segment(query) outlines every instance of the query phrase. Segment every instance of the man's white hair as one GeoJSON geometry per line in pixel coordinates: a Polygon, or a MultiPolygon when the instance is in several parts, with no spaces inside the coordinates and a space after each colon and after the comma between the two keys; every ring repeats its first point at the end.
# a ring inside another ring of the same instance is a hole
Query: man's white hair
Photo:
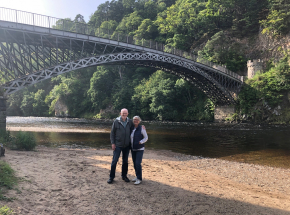
{"type": "Polygon", "coordinates": [[[125,108],[121,109],[120,113],[121,112],[124,110],[126,110],[128,113],[128,109],[125,108]]]}

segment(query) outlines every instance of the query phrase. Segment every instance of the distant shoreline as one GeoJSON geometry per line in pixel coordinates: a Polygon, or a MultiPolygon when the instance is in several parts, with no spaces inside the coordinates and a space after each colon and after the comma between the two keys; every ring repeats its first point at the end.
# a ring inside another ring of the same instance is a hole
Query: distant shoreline
{"type": "MultiPolygon", "coordinates": [[[[92,133],[106,133],[110,132],[110,126],[114,119],[97,119],[75,118],[69,118],[47,117],[33,117],[11,116],[7,116],[7,130],[14,131],[20,131],[51,132],[69,132],[92,133]],[[106,128],[102,129],[95,129],[85,128],[81,129],[77,128],[57,128],[51,125],[45,125],[42,121],[54,122],[55,121],[59,122],[88,123],[104,124],[106,128]],[[20,122],[17,121],[17,118],[21,118],[20,122]],[[23,118],[26,121],[23,124],[23,118]],[[36,125],[30,125],[31,120],[31,123],[36,125]]],[[[272,124],[260,124],[246,123],[242,123],[216,122],[183,122],[161,121],[149,121],[143,120],[142,123],[150,125],[150,124],[155,125],[181,126],[196,127],[203,129],[216,128],[220,129],[233,130],[241,130],[256,129],[254,130],[277,128],[275,127],[284,128],[290,128],[290,125],[272,124]]]]}
{"type": "Polygon", "coordinates": [[[60,129],[62,128],[52,128],[46,127],[42,128],[36,127],[24,127],[26,126],[20,127],[13,127],[7,126],[6,130],[7,129],[9,131],[20,131],[37,132],[50,132],[67,133],[65,132],[72,133],[109,133],[111,132],[105,129],[100,129],[96,130],[90,129],[79,129],[71,128],[73,129],[66,128],[60,129]]]}

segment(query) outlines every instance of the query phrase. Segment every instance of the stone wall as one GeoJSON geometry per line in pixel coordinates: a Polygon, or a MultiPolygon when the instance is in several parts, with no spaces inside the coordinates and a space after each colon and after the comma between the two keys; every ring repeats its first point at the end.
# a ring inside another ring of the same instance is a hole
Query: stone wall
{"type": "Polygon", "coordinates": [[[5,98],[2,96],[0,96],[0,129],[2,129],[6,130],[6,98],[5,98]]]}
{"type": "Polygon", "coordinates": [[[59,99],[55,104],[55,116],[58,117],[68,117],[69,115],[68,111],[68,107],[66,106],[64,102],[59,99]]]}
{"type": "Polygon", "coordinates": [[[220,122],[225,121],[226,118],[235,113],[235,109],[234,106],[216,106],[214,112],[214,118],[215,122],[220,122]]]}
{"type": "Polygon", "coordinates": [[[263,61],[262,62],[259,58],[258,60],[249,60],[247,63],[248,71],[248,75],[247,73],[248,79],[249,79],[253,78],[255,74],[259,71],[262,71],[262,67],[263,61]]]}

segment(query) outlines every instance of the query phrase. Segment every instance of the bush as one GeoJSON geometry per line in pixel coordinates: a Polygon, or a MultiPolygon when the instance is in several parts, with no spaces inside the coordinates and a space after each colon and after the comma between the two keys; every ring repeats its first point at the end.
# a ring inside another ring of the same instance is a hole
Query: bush
{"type": "Polygon", "coordinates": [[[13,209],[12,211],[9,207],[5,206],[2,206],[4,207],[0,207],[0,215],[8,215],[13,214],[13,209]]]}
{"type": "Polygon", "coordinates": [[[226,121],[233,122],[235,121],[236,123],[239,119],[239,117],[238,113],[233,113],[235,114],[232,114],[225,119],[226,121]]]}
{"type": "Polygon", "coordinates": [[[14,138],[12,142],[13,147],[12,148],[19,150],[33,150],[36,146],[36,141],[34,135],[31,133],[19,131],[15,138],[14,138]]]}
{"type": "Polygon", "coordinates": [[[10,131],[6,131],[5,129],[0,129],[0,143],[6,143],[11,141],[11,138],[10,131]]]}
{"type": "Polygon", "coordinates": [[[11,168],[9,164],[3,161],[0,161],[0,200],[9,200],[9,198],[7,198],[4,196],[3,195],[6,189],[11,189],[17,184],[18,180],[16,176],[15,175],[15,171],[11,168]]]}

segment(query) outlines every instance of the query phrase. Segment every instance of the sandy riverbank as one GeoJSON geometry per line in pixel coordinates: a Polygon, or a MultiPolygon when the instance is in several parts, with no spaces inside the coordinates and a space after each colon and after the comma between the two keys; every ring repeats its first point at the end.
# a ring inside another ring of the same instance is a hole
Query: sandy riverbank
{"type": "MultiPolygon", "coordinates": [[[[143,165],[143,183],[138,186],[122,181],[120,175],[120,162],[117,168],[118,173],[114,184],[108,186],[107,182],[112,154],[112,150],[80,149],[62,149],[38,147],[36,152],[23,152],[7,150],[5,159],[17,172],[18,176],[27,179],[19,183],[20,195],[15,191],[9,191],[8,196],[15,196],[17,200],[9,202],[0,201],[0,205],[8,205],[18,214],[113,214],[290,214],[290,170],[212,159],[200,159],[167,151],[159,151],[145,150],[143,165]]],[[[130,158],[129,169],[129,177],[133,178],[132,162],[130,158]]]]}

